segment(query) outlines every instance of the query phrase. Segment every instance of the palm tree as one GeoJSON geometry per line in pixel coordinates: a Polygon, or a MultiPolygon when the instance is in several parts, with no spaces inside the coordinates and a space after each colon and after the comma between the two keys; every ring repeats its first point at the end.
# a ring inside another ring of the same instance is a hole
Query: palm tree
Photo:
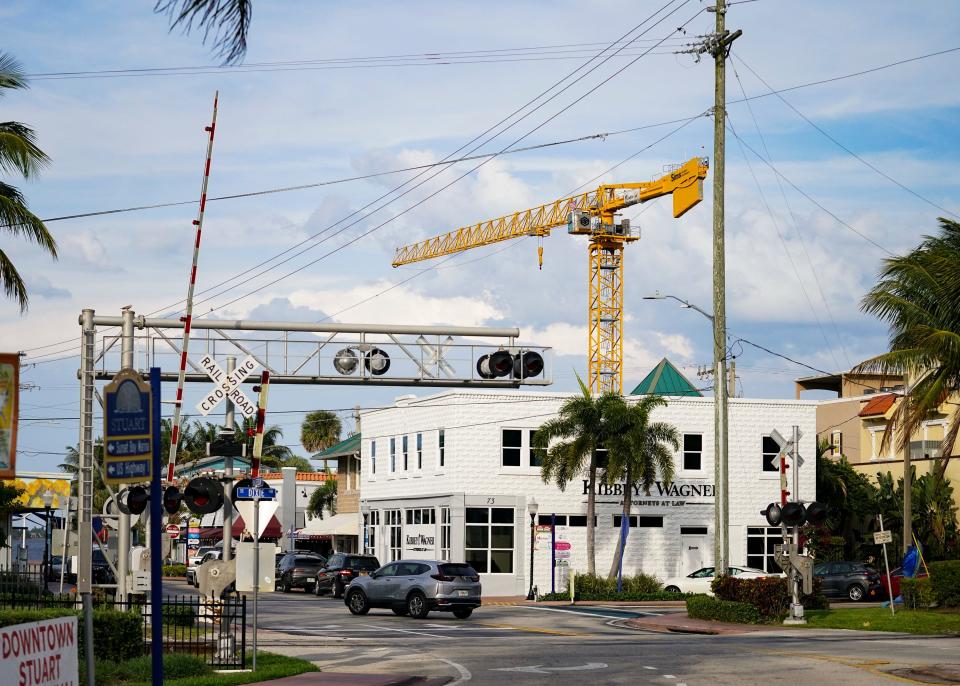
{"type": "Polygon", "coordinates": [[[238,62],[245,54],[247,46],[246,41],[252,14],[252,0],[157,0],[154,11],[158,13],[168,13],[171,18],[171,31],[179,26],[188,34],[195,25],[203,31],[205,44],[212,37],[214,53],[223,58],[224,65],[238,62]]]}
{"type": "MultiPolygon", "coordinates": [[[[261,463],[266,467],[277,468],[283,466],[285,461],[295,456],[290,448],[280,442],[283,437],[283,430],[279,425],[264,427],[261,455],[261,463]]],[[[252,458],[255,435],[255,428],[256,424],[254,418],[244,418],[243,422],[236,426],[237,442],[247,442],[247,456],[252,458]]]]}
{"type": "MultiPolygon", "coordinates": [[[[33,178],[50,160],[36,144],[34,131],[19,121],[0,122],[0,171],[18,173],[25,179],[33,178]]],[[[53,257],[57,258],[57,250],[55,241],[42,221],[28,209],[24,196],[16,187],[0,181],[0,225],[11,234],[25,238],[38,244],[53,257]]],[[[17,301],[23,313],[28,307],[28,296],[25,282],[6,253],[0,249],[0,281],[7,296],[17,301]]],[[[22,89],[27,87],[27,80],[20,64],[9,54],[0,52],[0,96],[8,89],[22,89]]]]}
{"type": "Polygon", "coordinates": [[[325,509],[332,515],[336,515],[338,490],[336,477],[328,467],[324,471],[326,478],[322,485],[313,491],[307,505],[307,511],[311,516],[323,519],[325,509]]]}
{"type": "MultiPolygon", "coordinates": [[[[658,474],[668,486],[674,479],[674,455],[680,448],[680,435],[676,428],[664,422],[650,422],[650,414],[655,408],[664,406],[668,403],[664,397],[649,395],[632,404],[620,399],[620,403],[611,403],[612,414],[611,425],[615,427],[614,437],[607,442],[608,459],[603,478],[609,485],[623,481],[622,516],[626,522],[630,521],[634,484],[641,486],[648,496],[658,474]]],[[[619,535],[609,577],[615,579],[622,558],[624,539],[619,535]]]]}
{"type": "Polygon", "coordinates": [[[305,417],[301,428],[301,443],[306,451],[313,453],[326,449],[340,442],[342,427],[340,419],[332,412],[324,410],[319,410],[308,413],[305,417]]]}
{"type": "MultiPolygon", "coordinates": [[[[890,351],[859,364],[857,370],[887,373],[906,374],[909,379],[915,379],[887,426],[887,433],[898,425],[903,428],[899,447],[906,450],[914,430],[952,394],[960,390],[960,309],[955,304],[960,301],[960,223],[940,217],[940,231],[938,236],[925,236],[919,246],[906,255],[886,259],[880,280],[863,299],[860,309],[890,323],[890,351]]],[[[960,413],[953,414],[941,445],[942,458],[937,466],[938,479],[944,474],[960,429],[960,413]]]]}
{"type": "MultiPolygon", "coordinates": [[[[104,455],[102,438],[95,439],[93,459],[94,463],[93,478],[93,510],[97,512],[101,511],[104,504],[109,496],[109,492],[102,478],[103,472],[104,455]]],[[[62,471],[72,475],[71,484],[71,495],[78,496],[78,481],[80,459],[79,452],[79,445],[66,447],[64,461],[57,467],[62,471]]]]}
{"type": "Polygon", "coordinates": [[[548,420],[534,433],[533,448],[542,455],[541,478],[545,483],[553,481],[563,491],[568,482],[586,470],[588,478],[587,519],[587,552],[588,574],[595,575],[595,513],[596,483],[598,466],[597,449],[602,450],[613,436],[610,420],[617,402],[624,402],[617,393],[605,393],[598,397],[593,397],[590,390],[578,376],[581,394],[568,399],[563,403],[556,418],[548,420]]]}

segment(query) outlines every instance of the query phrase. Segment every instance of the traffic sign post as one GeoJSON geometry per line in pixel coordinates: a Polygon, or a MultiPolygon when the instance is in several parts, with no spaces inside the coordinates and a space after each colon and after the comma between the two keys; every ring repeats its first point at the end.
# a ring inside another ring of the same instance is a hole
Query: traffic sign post
{"type": "Polygon", "coordinates": [[[151,477],[152,437],[151,414],[152,408],[151,385],[142,381],[139,374],[131,369],[123,369],[104,389],[104,482],[111,485],[124,483],[149,481],[151,477]]]}
{"type": "Polygon", "coordinates": [[[874,540],[875,544],[882,544],[886,573],[888,596],[892,615],[895,616],[895,599],[892,592],[892,578],[891,580],[887,548],[887,544],[892,542],[892,532],[883,530],[883,524],[882,515],[878,515],[880,531],[874,533],[874,540]]]}
{"type": "Polygon", "coordinates": [[[175,524],[168,524],[165,529],[166,534],[172,539],[175,540],[179,538],[181,533],[181,530],[179,526],[175,524]]]}

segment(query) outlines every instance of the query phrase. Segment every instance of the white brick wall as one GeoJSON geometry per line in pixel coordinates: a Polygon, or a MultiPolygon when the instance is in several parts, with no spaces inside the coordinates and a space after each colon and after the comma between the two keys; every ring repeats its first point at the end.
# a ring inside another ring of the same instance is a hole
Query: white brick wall
{"type": "MultiPolygon", "coordinates": [[[[513,575],[484,575],[485,595],[525,593],[529,560],[529,518],[525,506],[531,496],[537,500],[540,514],[585,514],[586,498],[581,480],[571,483],[563,493],[554,485],[541,482],[538,468],[501,467],[501,428],[534,429],[554,415],[567,395],[554,393],[454,391],[401,402],[399,407],[368,411],[362,414],[362,455],[361,498],[373,508],[424,506],[423,497],[436,504],[451,502],[456,507],[493,498],[498,506],[516,506],[516,548],[513,575]],[[446,446],[445,468],[437,467],[437,430],[445,428],[446,446]],[[409,435],[408,471],[402,471],[401,435],[409,435]],[[423,469],[416,470],[416,433],[423,434],[423,469]],[[396,472],[389,473],[389,438],[396,437],[396,472]],[[371,474],[370,441],[376,440],[376,474],[371,474]]],[[[762,436],[774,428],[789,438],[794,423],[802,430],[801,452],[807,459],[800,471],[800,496],[812,500],[815,486],[815,401],[731,399],[729,420],[730,546],[731,563],[746,564],[746,527],[766,525],[759,511],[779,497],[779,476],[762,470],[762,436]]],[[[631,528],[624,564],[624,574],[642,570],[665,578],[683,572],[679,528],[706,526],[704,564],[712,564],[713,498],[658,497],[655,493],[636,498],[632,514],[664,516],[663,528],[631,528]],[[658,502],[657,506],[636,505],[636,500],[658,502]],[[679,500],[698,501],[677,506],[679,500]]],[[[702,469],[697,472],[683,471],[681,455],[676,458],[678,484],[713,484],[713,398],[671,398],[668,405],[655,411],[653,420],[669,422],[682,433],[700,433],[703,437],[702,469]]],[[[621,511],[620,497],[598,495],[597,572],[608,573],[618,532],[613,526],[612,515],[621,511]]],[[[572,545],[571,568],[586,571],[585,528],[570,527],[567,535],[572,545]]],[[[550,546],[536,552],[535,581],[542,593],[550,589],[550,546]]],[[[455,517],[451,558],[462,559],[462,519],[455,517]]],[[[381,526],[378,541],[385,542],[386,528],[381,526]]],[[[377,551],[385,561],[385,548],[377,551]]]]}

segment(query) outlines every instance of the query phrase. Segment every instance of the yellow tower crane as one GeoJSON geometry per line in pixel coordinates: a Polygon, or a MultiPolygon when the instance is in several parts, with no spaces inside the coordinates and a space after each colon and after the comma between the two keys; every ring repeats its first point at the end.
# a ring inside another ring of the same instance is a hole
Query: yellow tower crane
{"type": "MultiPolygon", "coordinates": [[[[569,234],[589,235],[589,332],[588,349],[589,387],[596,394],[608,391],[622,393],[623,351],[623,251],[625,245],[640,238],[639,231],[632,232],[628,220],[615,221],[615,214],[627,207],[667,195],[673,195],[673,215],[677,219],[702,200],[702,182],[706,177],[709,161],[705,158],[693,158],[658,179],[648,182],[600,185],[596,190],[558,200],[551,203],[466,227],[397,249],[392,265],[396,267],[525,236],[549,236],[552,228],[567,224],[569,234]]],[[[542,247],[538,247],[538,256],[542,266],[542,247]]]]}

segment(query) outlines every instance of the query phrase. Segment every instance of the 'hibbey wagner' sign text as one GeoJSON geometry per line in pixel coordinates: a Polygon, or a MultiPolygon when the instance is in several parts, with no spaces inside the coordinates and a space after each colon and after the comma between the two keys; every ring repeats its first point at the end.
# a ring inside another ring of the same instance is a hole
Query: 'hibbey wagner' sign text
{"type": "MultiPolygon", "coordinates": [[[[682,506],[686,504],[701,504],[707,502],[701,498],[713,498],[715,494],[715,488],[714,484],[694,483],[682,483],[674,482],[668,485],[660,481],[656,481],[650,491],[649,495],[645,492],[641,484],[632,484],[632,490],[633,504],[637,506],[682,506]]],[[[617,497],[622,498],[627,487],[625,483],[608,484],[597,482],[595,486],[596,495],[602,497],[617,497]]],[[[587,495],[589,491],[589,480],[583,480],[583,495],[587,495]]]]}

